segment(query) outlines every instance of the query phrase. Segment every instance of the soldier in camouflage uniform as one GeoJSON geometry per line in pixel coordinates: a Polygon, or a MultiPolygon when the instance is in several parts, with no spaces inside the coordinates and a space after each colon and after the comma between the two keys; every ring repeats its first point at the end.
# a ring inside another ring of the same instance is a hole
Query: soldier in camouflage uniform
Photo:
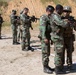
{"type": "Polygon", "coordinates": [[[63,20],[61,19],[61,15],[63,11],[63,6],[61,5],[57,5],[55,9],[56,9],[56,13],[52,14],[50,21],[52,30],[51,36],[51,40],[52,40],[54,44],[55,56],[55,71],[56,75],[63,74],[64,72],[62,68],[63,67],[62,64],[62,56],[64,43],[63,36],[64,28],[68,26],[68,20],[63,20]]]}
{"type": "Polygon", "coordinates": [[[31,47],[30,46],[30,37],[31,39],[30,32],[29,28],[30,29],[31,18],[32,17],[28,16],[29,9],[28,8],[24,8],[23,12],[22,13],[20,19],[21,17],[22,25],[22,50],[24,51],[28,51],[29,50],[33,51],[35,50],[31,47]]]}
{"type": "Polygon", "coordinates": [[[22,25],[20,17],[18,17],[18,22],[19,20],[17,30],[17,39],[19,43],[21,39],[22,41],[22,25]]]}
{"type": "Polygon", "coordinates": [[[49,63],[50,49],[50,29],[51,31],[50,24],[50,17],[54,10],[54,7],[50,6],[49,5],[46,9],[46,14],[42,15],[40,18],[40,28],[39,26],[40,30],[41,39],[42,51],[42,58],[43,68],[45,73],[49,73],[49,74],[53,73],[54,70],[49,67],[49,63]]]}
{"type": "Polygon", "coordinates": [[[11,24],[13,36],[13,43],[14,45],[19,44],[17,41],[17,21],[16,10],[12,10],[12,13],[10,17],[11,20],[11,24]]]}
{"type": "Polygon", "coordinates": [[[1,36],[2,26],[3,21],[4,23],[2,16],[1,18],[1,13],[0,15],[0,38],[1,40],[1,36]]]}
{"type": "Polygon", "coordinates": [[[22,40],[22,25],[21,16],[23,12],[23,9],[20,13],[19,20],[18,29],[17,38],[20,43],[20,40],[22,40]]]}
{"type": "Polygon", "coordinates": [[[19,42],[21,38],[22,41],[22,25],[21,16],[23,12],[23,11],[24,10],[20,11],[20,17],[19,15],[20,18],[19,19],[20,23],[18,25],[18,34],[17,37],[19,42]]]}
{"type": "MultiPolygon", "coordinates": [[[[62,65],[66,64],[65,63],[65,48],[67,52],[67,61],[68,69],[71,69],[72,67],[72,53],[74,50],[74,46],[73,41],[74,43],[75,39],[73,32],[73,29],[76,30],[76,25],[75,27],[76,23],[73,21],[69,23],[69,27],[64,29],[64,47],[62,61],[63,62],[62,65]]],[[[63,16],[64,19],[67,19],[72,20],[72,18],[74,17],[70,16],[70,14],[72,11],[70,6],[65,6],[63,10],[64,11],[63,16]]]]}

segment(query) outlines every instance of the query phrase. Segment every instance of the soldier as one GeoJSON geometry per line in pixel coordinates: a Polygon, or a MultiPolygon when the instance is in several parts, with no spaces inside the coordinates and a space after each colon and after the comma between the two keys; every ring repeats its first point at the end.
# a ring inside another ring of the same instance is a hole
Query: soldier
{"type": "Polygon", "coordinates": [[[17,21],[16,10],[12,10],[12,13],[10,17],[11,21],[12,30],[13,36],[13,45],[15,45],[19,44],[17,41],[17,21]]]}
{"type": "Polygon", "coordinates": [[[22,41],[22,25],[21,16],[23,12],[23,9],[22,11],[21,9],[19,19],[18,28],[17,39],[19,43],[21,38],[22,41]]]}
{"type": "Polygon", "coordinates": [[[19,43],[21,39],[22,41],[22,25],[19,15],[18,17],[18,21],[19,19],[17,30],[18,28],[17,33],[17,40],[19,43]]]}
{"type": "Polygon", "coordinates": [[[51,24],[52,31],[51,36],[51,40],[52,40],[54,44],[55,56],[55,71],[56,75],[58,75],[61,74],[59,75],[66,73],[63,71],[62,60],[63,47],[64,45],[63,36],[64,28],[68,26],[68,20],[63,20],[61,19],[61,15],[63,12],[63,6],[59,4],[58,4],[55,9],[56,9],[56,13],[52,14],[50,21],[52,22],[50,22],[51,24]]]}
{"type": "Polygon", "coordinates": [[[72,69],[72,53],[74,50],[74,46],[73,41],[74,43],[75,39],[73,32],[73,29],[76,30],[76,25],[75,27],[76,23],[74,21],[72,16],[70,16],[70,14],[72,11],[71,7],[69,6],[65,6],[63,10],[64,14],[63,12],[63,17],[64,19],[68,19],[72,22],[69,23],[69,27],[64,29],[64,47],[62,61],[63,62],[62,65],[66,64],[65,63],[65,48],[67,52],[67,61],[68,69],[72,69]]]}
{"type": "Polygon", "coordinates": [[[42,15],[40,18],[40,28],[39,26],[40,30],[41,39],[42,51],[42,58],[43,68],[45,73],[52,74],[54,70],[55,69],[51,69],[49,66],[49,62],[50,50],[50,31],[51,29],[49,25],[50,23],[50,17],[51,15],[54,11],[54,7],[49,5],[46,9],[46,14],[42,15]]]}
{"type": "Polygon", "coordinates": [[[34,51],[34,50],[30,45],[30,37],[31,39],[30,32],[29,28],[30,29],[31,18],[32,17],[28,16],[29,9],[28,8],[24,8],[23,13],[21,15],[22,27],[22,50],[24,51],[28,51],[29,50],[34,51]]]}
{"type": "Polygon", "coordinates": [[[2,17],[0,13],[0,39],[2,39],[1,36],[2,26],[3,21],[4,22],[2,17]]]}

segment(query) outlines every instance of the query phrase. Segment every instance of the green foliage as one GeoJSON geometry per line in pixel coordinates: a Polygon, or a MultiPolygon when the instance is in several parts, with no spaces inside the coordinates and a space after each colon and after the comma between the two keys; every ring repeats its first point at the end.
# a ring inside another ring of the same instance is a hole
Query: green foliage
{"type": "Polygon", "coordinates": [[[51,2],[52,1],[56,4],[59,4],[60,2],[60,0],[41,0],[41,1],[44,5],[46,2],[51,2]]]}
{"type": "Polygon", "coordinates": [[[59,4],[60,2],[60,0],[52,0],[55,4],[59,4]]]}
{"type": "Polygon", "coordinates": [[[3,26],[10,26],[11,25],[10,22],[5,21],[3,24],[3,26]]]}
{"type": "Polygon", "coordinates": [[[76,0],[72,0],[75,2],[76,4],[76,0]]]}
{"type": "Polygon", "coordinates": [[[6,1],[0,0],[0,7],[3,6],[3,7],[7,7],[8,5],[8,3],[6,1]]]}
{"type": "MultiPolygon", "coordinates": [[[[46,4],[46,2],[51,2],[52,1],[56,4],[64,4],[68,3],[68,0],[42,0],[40,1],[44,4],[46,4]]],[[[75,1],[76,1],[76,0],[75,0],[75,1]]]]}
{"type": "Polygon", "coordinates": [[[42,0],[40,1],[44,4],[47,2],[53,1],[51,0],[42,0]]]}

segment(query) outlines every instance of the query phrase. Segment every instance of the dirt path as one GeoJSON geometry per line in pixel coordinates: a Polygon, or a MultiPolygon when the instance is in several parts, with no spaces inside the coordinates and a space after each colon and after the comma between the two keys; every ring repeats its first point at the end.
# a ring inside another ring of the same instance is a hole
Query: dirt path
{"type": "MultiPolygon", "coordinates": [[[[25,52],[21,50],[21,46],[19,45],[12,45],[11,30],[8,32],[8,27],[6,31],[4,29],[2,33],[3,38],[4,39],[0,40],[0,75],[49,75],[44,73],[43,74],[43,70],[41,60],[42,59],[41,56],[41,51],[40,47],[41,49],[40,43],[37,37],[38,33],[39,33],[37,28],[34,29],[34,31],[31,31],[32,35],[31,42],[32,42],[31,44],[35,49],[35,50],[34,52],[30,52],[32,51],[25,52]]],[[[75,66],[76,60],[76,54],[75,56],[76,50],[73,55],[73,60],[74,64],[73,66],[74,70],[70,73],[66,74],[67,75],[76,75],[76,64],[75,66]]],[[[52,48],[52,53],[50,57],[50,64],[53,68],[54,66],[54,57],[53,46],[52,48]]],[[[55,75],[55,73],[54,73],[50,75],[55,75]]]]}

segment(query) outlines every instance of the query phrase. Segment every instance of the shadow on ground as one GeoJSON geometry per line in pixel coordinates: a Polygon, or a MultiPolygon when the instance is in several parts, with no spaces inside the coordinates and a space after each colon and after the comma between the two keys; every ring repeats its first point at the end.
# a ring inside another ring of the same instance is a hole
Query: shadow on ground
{"type": "Polygon", "coordinates": [[[65,70],[67,74],[74,73],[76,73],[76,64],[75,62],[72,66],[72,67],[71,71],[70,68],[69,70],[67,66],[64,67],[65,70]]]}

